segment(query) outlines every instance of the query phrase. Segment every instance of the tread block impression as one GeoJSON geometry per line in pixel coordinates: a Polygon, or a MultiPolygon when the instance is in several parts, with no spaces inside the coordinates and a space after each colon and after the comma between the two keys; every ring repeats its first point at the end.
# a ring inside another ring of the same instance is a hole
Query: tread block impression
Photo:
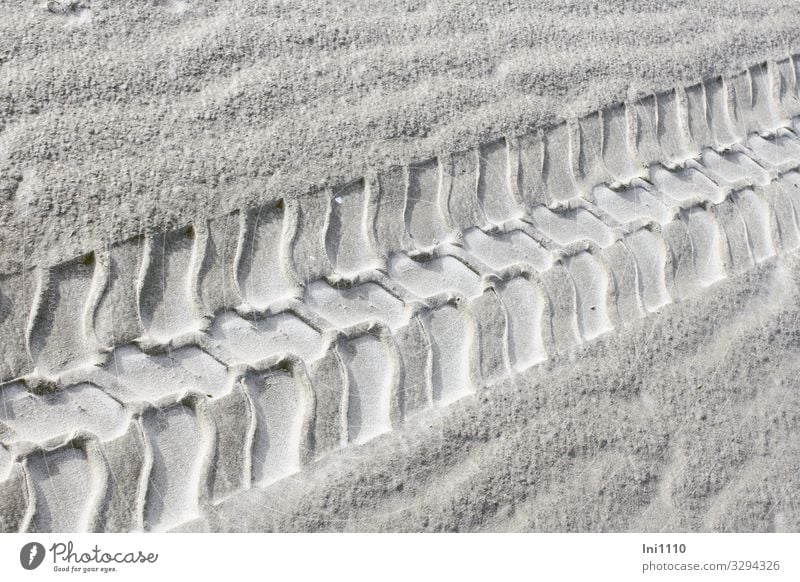
{"type": "Polygon", "coordinates": [[[686,120],[681,107],[679,93],[675,90],[670,90],[656,95],[657,117],[657,136],[661,154],[660,159],[668,164],[679,162],[692,156],[692,149],[690,145],[686,120]]]}
{"type": "Polygon", "coordinates": [[[501,285],[498,290],[500,298],[504,306],[508,325],[508,355],[510,363],[514,370],[521,371],[547,359],[543,336],[543,319],[546,307],[546,299],[543,294],[541,288],[532,281],[524,277],[516,277],[501,285]]]}
{"type": "Polygon", "coordinates": [[[769,207],[763,199],[752,190],[747,189],[738,193],[734,198],[745,222],[749,242],[755,262],[759,263],[774,255],[776,251],[772,233],[777,230],[772,228],[772,217],[769,207]]]}
{"type": "Polygon", "coordinates": [[[632,105],[636,129],[635,149],[639,157],[646,166],[663,161],[658,140],[658,109],[655,95],[649,95],[635,101],[632,105]]]}
{"type": "Polygon", "coordinates": [[[251,403],[241,383],[236,382],[229,394],[209,401],[206,406],[215,428],[215,443],[212,463],[211,502],[216,503],[238,491],[249,487],[251,480],[251,449],[255,428],[255,418],[251,403]]]}
{"type": "Polygon", "coordinates": [[[80,366],[90,366],[97,363],[97,351],[93,336],[87,324],[95,306],[94,298],[98,283],[94,281],[96,261],[93,253],[76,260],[66,262],[42,274],[37,304],[34,308],[29,342],[32,358],[37,368],[45,373],[52,373],[80,366]]]}
{"type": "Polygon", "coordinates": [[[213,396],[222,394],[228,383],[226,369],[221,363],[199,348],[192,346],[173,350],[165,354],[151,355],[142,352],[132,344],[118,348],[114,351],[110,360],[108,373],[115,377],[122,391],[119,395],[122,399],[130,401],[155,401],[170,396],[174,397],[189,391],[196,391],[213,396]]]}
{"type": "Polygon", "coordinates": [[[242,221],[238,211],[209,221],[205,228],[205,249],[203,261],[198,275],[200,294],[200,299],[203,305],[207,316],[211,316],[224,309],[231,309],[239,305],[243,301],[237,286],[236,268],[237,264],[236,259],[242,221]]]}
{"type": "Polygon", "coordinates": [[[401,327],[406,321],[405,310],[403,302],[375,283],[367,283],[348,288],[336,288],[323,281],[317,281],[307,286],[305,297],[306,305],[339,329],[350,327],[359,323],[370,321],[381,321],[393,329],[401,327]]]}
{"type": "Polygon", "coordinates": [[[246,380],[247,389],[255,411],[255,426],[252,449],[252,479],[255,484],[265,486],[300,470],[308,452],[309,424],[312,403],[309,389],[303,378],[299,377],[296,371],[280,367],[265,372],[249,374],[246,380]]]}
{"type": "Polygon", "coordinates": [[[452,291],[460,293],[468,298],[473,298],[481,294],[481,281],[479,275],[453,256],[446,256],[423,261],[416,261],[405,255],[400,254],[391,258],[389,264],[389,274],[394,280],[420,298],[431,297],[446,291],[452,291]]]}
{"type": "Polygon", "coordinates": [[[312,360],[320,357],[325,348],[325,344],[319,332],[310,326],[296,315],[290,312],[285,312],[255,320],[245,319],[232,312],[225,312],[215,319],[210,331],[210,337],[224,347],[226,352],[233,361],[254,363],[280,353],[292,353],[305,360],[312,360]]]}
{"type": "Polygon", "coordinates": [[[728,187],[734,189],[752,185],[765,186],[770,180],[769,174],[760,166],[748,156],[739,152],[726,152],[721,154],[711,149],[705,149],[702,155],[701,166],[704,172],[708,174],[711,179],[728,187]]]}
{"type": "Polygon", "coordinates": [[[302,284],[322,278],[330,274],[332,270],[325,247],[325,236],[329,213],[329,204],[326,198],[313,199],[306,198],[286,204],[286,215],[294,229],[290,235],[287,227],[288,249],[291,269],[298,284],[302,284]]]}
{"type": "Polygon", "coordinates": [[[544,207],[537,207],[532,214],[532,222],[537,229],[541,231],[550,239],[559,245],[565,247],[575,243],[584,243],[587,239],[601,247],[605,247],[613,243],[615,238],[611,228],[594,215],[586,210],[581,208],[561,213],[554,212],[544,207]]]}
{"type": "Polygon", "coordinates": [[[567,200],[577,195],[577,186],[575,180],[576,175],[575,171],[577,154],[577,148],[571,136],[571,129],[567,123],[562,123],[544,133],[544,157],[542,173],[546,190],[549,194],[547,202],[567,200]]]}
{"type": "Polygon", "coordinates": [[[138,531],[143,528],[143,511],[140,500],[143,487],[142,478],[146,471],[146,446],[138,418],[128,423],[123,435],[102,444],[103,451],[108,467],[109,483],[104,502],[104,526],[101,531],[110,532],[125,532],[138,531]]]}
{"type": "Polygon", "coordinates": [[[654,312],[671,301],[666,285],[665,276],[666,254],[665,244],[661,235],[657,236],[649,229],[645,228],[637,231],[630,236],[626,238],[626,244],[636,260],[639,292],[645,309],[650,312],[654,312]]]}
{"type": "Polygon", "coordinates": [[[149,238],[146,252],[143,277],[139,289],[139,306],[142,323],[148,334],[160,341],[166,341],[182,333],[198,330],[202,324],[195,292],[196,236],[192,226],[182,229],[158,234],[149,238]]]}
{"type": "Polygon", "coordinates": [[[694,208],[687,211],[685,215],[685,220],[692,243],[694,266],[698,282],[701,287],[706,287],[724,278],[725,272],[723,254],[723,241],[719,225],[712,214],[700,208],[694,208]]]}
{"type": "Polygon", "coordinates": [[[413,244],[406,230],[405,216],[407,203],[408,169],[403,167],[395,167],[378,175],[375,197],[370,200],[370,204],[375,207],[373,227],[379,252],[386,254],[394,251],[411,249],[413,244]]]}
{"type": "Polygon", "coordinates": [[[444,173],[443,194],[446,200],[446,207],[450,222],[459,230],[465,230],[476,225],[484,225],[487,220],[478,201],[479,155],[475,150],[453,153],[448,164],[444,166],[444,173]]]}
{"type": "Polygon", "coordinates": [[[369,334],[365,334],[339,343],[338,349],[347,371],[348,377],[347,420],[348,441],[362,443],[391,430],[393,401],[396,396],[396,388],[394,384],[394,372],[396,364],[382,340],[369,334]]]}
{"type": "Polygon", "coordinates": [[[152,463],[147,484],[144,518],[146,529],[153,531],[162,531],[199,516],[199,503],[203,477],[203,471],[209,443],[208,435],[204,435],[196,412],[189,406],[179,403],[160,409],[151,409],[143,415],[142,422],[152,456],[152,463]]]}
{"type": "Polygon", "coordinates": [[[773,107],[772,88],[765,64],[756,65],[741,73],[731,76],[731,84],[734,92],[735,114],[736,120],[744,135],[755,133],[769,133],[780,125],[779,117],[773,107]]]}
{"type": "Polygon", "coordinates": [[[651,171],[651,180],[657,192],[665,195],[673,201],[682,206],[687,203],[691,204],[696,200],[711,201],[715,203],[721,202],[724,197],[723,189],[719,188],[712,180],[694,168],[686,168],[675,171],[670,171],[661,166],[652,166],[651,171]]]}
{"type": "Polygon", "coordinates": [[[578,155],[578,173],[577,180],[580,193],[584,196],[591,192],[593,186],[600,183],[607,183],[614,180],[603,163],[603,120],[600,112],[594,112],[578,120],[578,127],[580,139],[580,145],[578,155]]]}
{"type": "Polygon", "coordinates": [[[445,239],[449,232],[441,213],[439,193],[440,189],[439,165],[435,159],[424,163],[411,165],[408,170],[408,185],[407,204],[405,214],[407,229],[417,248],[424,248],[432,246],[445,239]]]}
{"type": "Polygon", "coordinates": [[[580,342],[580,333],[578,329],[575,287],[567,269],[562,265],[556,265],[540,276],[540,282],[547,295],[549,307],[545,312],[549,317],[545,330],[545,347],[549,354],[562,354],[567,352],[580,342]]]}
{"type": "Polygon", "coordinates": [[[794,210],[794,217],[799,229],[800,229],[800,175],[795,171],[790,171],[780,177],[778,183],[783,191],[787,194],[792,203],[794,210]]]}
{"type": "Polygon", "coordinates": [[[529,265],[538,271],[544,271],[552,265],[552,259],[550,255],[539,243],[520,230],[489,236],[478,228],[471,228],[464,232],[465,247],[469,252],[491,268],[498,270],[520,263],[529,265]]]}
{"type": "Polygon", "coordinates": [[[797,82],[794,64],[792,57],[775,62],[774,74],[778,85],[777,89],[778,103],[783,119],[783,125],[786,125],[786,121],[800,114],[800,96],[797,89],[797,82]]]}
{"type": "Polygon", "coordinates": [[[504,138],[479,147],[480,156],[478,188],[478,199],[484,214],[489,221],[498,224],[520,215],[521,210],[517,207],[510,185],[510,165],[508,144],[504,138]]]}
{"type": "MultiPolygon", "coordinates": [[[[550,199],[545,181],[545,141],[541,132],[536,132],[520,136],[516,141],[518,174],[517,179],[517,185],[520,197],[528,212],[537,205],[546,205],[550,203],[550,199]]],[[[472,224],[480,224],[479,221],[472,224]]]]}
{"type": "Polygon", "coordinates": [[[508,325],[506,319],[506,313],[496,291],[488,288],[483,294],[468,303],[468,308],[475,321],[480,373],[483,385],[490,385],[509,374],[507,347],[508,325]]]}
{"type": "Polygon", "coordinates": [[[627,183],[637,177],[644,177],[644,168],[636,157],[629,130],[628,108],[618,105],[603,110],[603,160],[606,167],[615,180],[621,183],[627,183]]]}
{"type": "Polygon", "coordinates": [[[330,219],[325,241],[328,258],[335,272],[342,274],[358,273],[378,266],[379,262],[371,246],[371,242],[367,229],[366,194],[364,180],[359,180],[334,192],[331,201],[330,219]]]}
{"type": "Polygon", "coordinates": [[[567,259],[567,267],[575,287],[578,329],[584,341],[589,341],[613,329],[608,313],[608,300],[609,277],[606,267],[594,256],[588,252],[581,252],[567,259]]]}
{"type": "Polygon", "coordinates": [[[104,291],[95,313],[94,322],[94,330],[98,341],[102,346],[109,348],[130,342],[142,335],[143,329],[139,314],[138,299],[138,285],[145,240],[144,236],[137,236],[109,247],[107,254],[108,268],[104,291]]]}
{"type": "Polygon", "coordinates": [[[732,98],[727,82],[719,76],[704,82],[707,102],[707,108],[710,127],[714,140],[712,144],[716,149],[726,149],[732,144],[741,140],[744,136],[739,133],[733,119],[731,108],[732,98]]]}
{"type": "Polygon", "coordinates": [[[643,186],[638,185],[615,191],[603,186],[594,187],[593,194],[599,207],[617,221],[623,224],[638,221],[653,221],[664,224],[672,219],[672,214],[668,208],[643,186]]]}
{"type": "Polygon", "coordinates": [[[748,240],[747,232],[744,220],[736,204],[731,200],[726,200],[711,209],[721,229],[724,240],[723,249],[723,259],[726,271],[731,274],[740,273],[753,266],[754,260],[748,240]]]}
{"type": "Polygon", "coordinates": [[[328,452],[339,448],[345,445],[347,432],[346,419],[346,406],[344,400],[346,396],[347,374],[345,367],[337,350],[329,349],[323,357],[309,364],[309,377],[314,392],[315,404],[312,445],[315,458],[323,457],[328,452]]]}
{"type": "Polygon", "coordinates": [[[793,202],[790,194],[781,182],[776,182],[771,184],[764,189],[764,194],[767,201],[778,224],[780,236],[780,242],[783,249],[788,250],[793,250],[800,247],[800,228],[798,225],[793,202]]]}
{"type": "Polygon", "coordinates": [[[464,309],[448,303],[426,314],[423,321],[431,344],[431,372],[432,398],[435,403],[443,405],[456,400],[474,391],[472,367],[474,358],[472,349],[475,333],[471,319],[464,309]]]}
{"type": "Polygon", "coordinates": [[[73,385],[66,389],[36,395],[28,391],[22,383],[0,384],[0,397],[4,405],[0,408],[0,419],[11,431],[11,437],[4,437],[4,442],[25,441],[41,444],[58,437],[66,437],[77,431],[84,431],[104,440],[115,438],[120,435],[127,422],[127,414],[122,405],[98,387],[90,384],[73,385]]]}
{"type": "Polygon", "coordinates": [[[400,383],[403,387],[402,396],[402,406],[404,418],[410,417],[415,413],[432,405],[431,366],[431,343],[424,326],[419,316],[414,316],[409,320],[408,324],[397,332],[395,338],[402,362],[402,378],[400,383]]]}
{"type": "Polygon", "coordinates": [[[101,479],[99,467],[92,467],[86,451],[69,445],[65,445],[56,449],[31,453],[27,460],[27,466],[35,492],[35,510],[30,529],[35,532],[84,532],[93,530],[93,519],[101,494],[101,479]]]}
{"type": "Polygon", "coordinates": [[[800,158],[800,144],[793,138],[783,135],[767,138],[754,134],[749,137],[747,141],[747,145],[754,153],[758,159],[766,168],[781,171],[785,171],[790,169],[796,167],[796,160],[800,158]]]}
{"type": "Polygon", "coordinates": [[[686,103],[688,128],[688,132],[691,139],[691,147],[695,155],[699,154],[702,148],[714,143],[714,139],[711,128],[708,123],[708,102],[704,84],[699,83],[688,87],[687,86],[684,92],[686,103]]]}
{"type": "Polygon", "coordinates": [[[609,273],[609,320],[614,327],[640,317],[644,315],[639,295],[637,283],[637,270],[635,258],[623,241],[619,241],[602,250],[602,257],[609,273]]]}
{"type": "Polygon", "coordinates": [[[686,298],[696,292],[699,287],[694,267],[694,260],[691,239],[687,228],[682,220],[677,220],[663,226],[662,233],[666,248],[665,278],[668,294],[675,300],[686,298]]]}
{"type": "Polygon", "coordinates": [[[243,237],[239,251],[237,266],[237,278],[242,297],[247,304],[258,309],[265,308],[275,301],[292,297],[295,293],[295,286],[289,273],[287,251],[284,245],[287,237],[285,223],[285,207],[282,201],[277,204],[262,206],[246,214],[243,229],[243,237]]]}

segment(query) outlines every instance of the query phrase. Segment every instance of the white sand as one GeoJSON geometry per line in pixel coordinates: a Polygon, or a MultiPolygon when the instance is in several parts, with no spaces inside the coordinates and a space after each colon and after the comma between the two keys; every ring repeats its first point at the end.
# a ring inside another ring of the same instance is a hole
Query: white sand
{"type": "Polygon", "coordinates": [[[625,11],[622,3],[541,2],[527,7],[443,3],[336,3],[156,2],[146,10],[95,0],[58,14],[36,5],[8,7],[0,24],[0,112],[0,531],[261,530],[794,530],[798,529],[797,284],[800,218],[800,59],[790,58],[799,17],[791,3],[711,2],[686,8],[658,1],[625,11]]]}

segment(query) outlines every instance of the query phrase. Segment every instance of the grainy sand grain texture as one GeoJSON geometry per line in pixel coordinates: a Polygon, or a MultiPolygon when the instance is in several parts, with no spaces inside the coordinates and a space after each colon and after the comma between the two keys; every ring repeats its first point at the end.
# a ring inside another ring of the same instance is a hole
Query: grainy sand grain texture
{"type": "Polygon", "coordinates": [[[800,526],[800,409],[798,375],[800,340],[800,16],[793,1],[625,2],[621,1],[445,2],[158,0],[134,2],[13,0],[0,7],[0,531],[797,531],[800,526]]]}

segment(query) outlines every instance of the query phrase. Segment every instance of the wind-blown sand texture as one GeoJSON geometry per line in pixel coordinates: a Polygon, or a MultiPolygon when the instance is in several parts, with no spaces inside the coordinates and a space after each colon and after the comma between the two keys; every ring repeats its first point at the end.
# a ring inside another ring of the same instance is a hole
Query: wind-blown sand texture
{"type": "MultiPolygon", "coordinates": [[[[0,278],[0,526],[6,531],[73,531],[303,529],[418,530],[797,529],[797,410],[795,391],[797,268],[795,252],[800,245],[800,59],[784,56],[618,100],[560,122],[493,132],[492,116],[464,110],[478,145],[440,138],[450,149],[429,156],[424,142],[395,150],[358,177],[312,193],[297,186],[328,171],[309,154],[307,172],[279,196],[225,199],[226,186],[213,191],[220,204],[245,203],[206,216],[203,205],[180,212],[180,224],[158,229],[172,202],[192,200],[174,191],[163,201],[129,196],[154,212],[149,228],[108,239],[96,223],[75,224],[80,252],[47,262],[72,246],[49,250],[61,229],[38,241],[32,232],[21,239],[32,258],[0,278]]],[[[46,111],[10,119],[3,132],[12,146],[46,111]]],[[[64,26],[98,26],[95,6],[58,15],[64,26]]],[[[620,96],[607,75],[599,71],[590,83],[595,99],[620,96]]],[[[68,189],[58,159],[39,179],[68,189]]],[[[86,183],[101,217],[114,199],[86,183]]],[[[25,175],[10,194],[13,205],[26,195],[25,175]]],[[[630,76],[646,79],[633,51],[630,76]]],[[[725,45],[723,70],[739,50],[725,45]]],[[[189,4],[169,3],[157,9],[192,10],[189,4]]],[[[104,166],[99,149],[84,163],[104,166]]],[[[57,197],[73,209],[77,192],[57,197]]],[[[26,229],[38,224],[35,212],[25,215],[26,229]]],[[[544,100],[518,112],[544,111],[544,100]]],[[[112,227],[131,230],[132,217],[112,227]]]]}

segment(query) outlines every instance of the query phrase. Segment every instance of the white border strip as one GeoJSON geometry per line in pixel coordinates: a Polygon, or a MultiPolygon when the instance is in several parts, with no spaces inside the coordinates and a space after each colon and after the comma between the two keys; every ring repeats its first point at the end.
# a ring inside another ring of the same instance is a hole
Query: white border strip
{"type": "Polygon", "coordinates": [[[325,580],[400,582],[435,580],[478,581],[533,580],[796,580],[800,579],[800,534],[504,534],[228,534],[24,534],[0,536],[0,578],[7,580],[147,580],[325,580]],[[47,550],[43,561],[35,570],[27,571],[21,566],[21,549],[31,542],[38,542],[47,550]],[[98,563],[93,556],[106,560],[151,559],[146,563],[98,563]],[[70,541],[74,552],[69,562],[65,560],[70,541]],[[98,568],[84,573],[83,568],[98,568]],[[115,571],[101,572],[104,567],[115,571]]]}

